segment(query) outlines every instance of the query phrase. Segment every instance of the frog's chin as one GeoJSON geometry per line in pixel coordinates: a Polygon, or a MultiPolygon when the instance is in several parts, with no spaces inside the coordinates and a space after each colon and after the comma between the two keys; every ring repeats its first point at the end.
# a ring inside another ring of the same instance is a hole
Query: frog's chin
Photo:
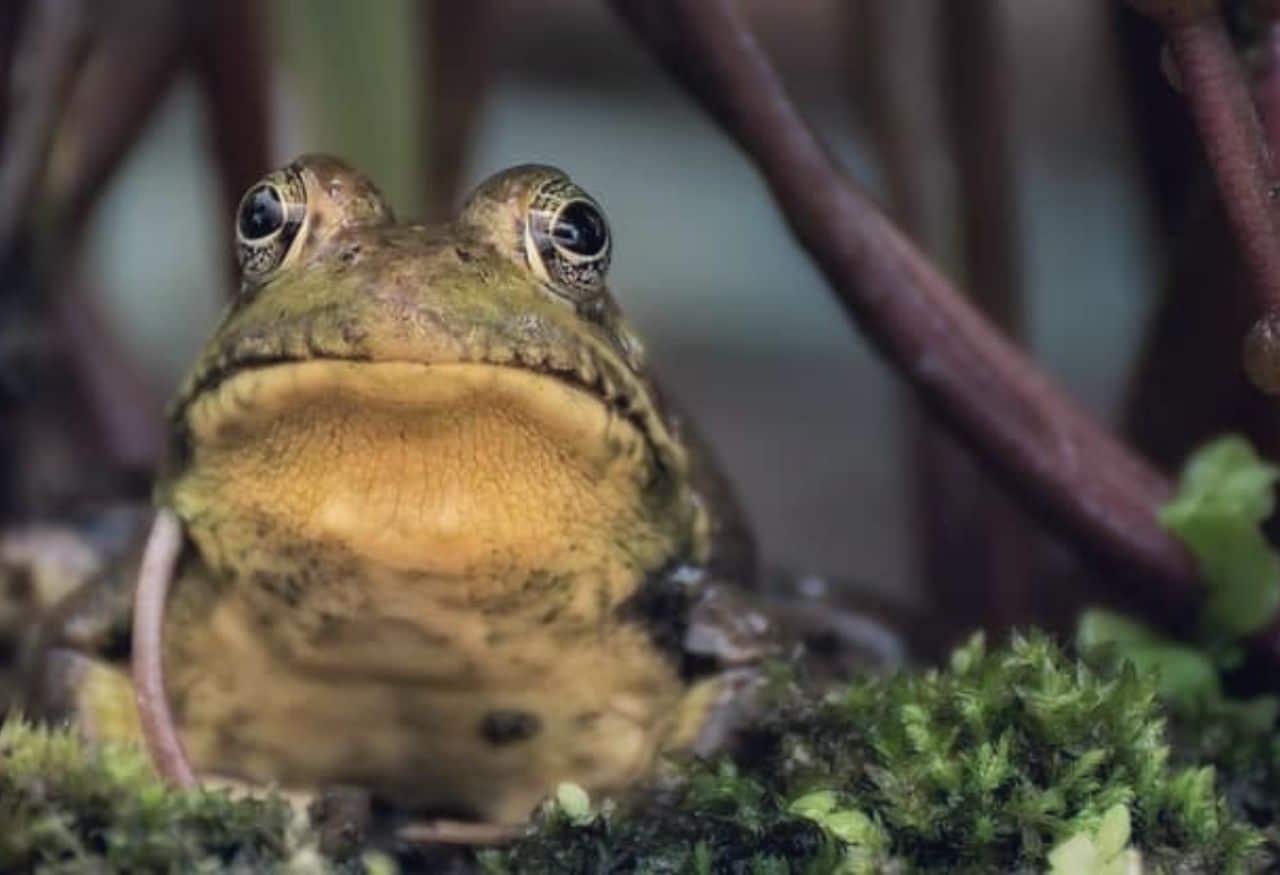
{"type": "Polygon", "coordinates": [[[671,551],[670,534],[695,507],[681,483],[669,478],[639,428],[597,397],[546,374],[497,365],[381,363],[314,360],[241,370],[197,398],[184,412],[189,450],[164,499],[188,522],[211,563],[244,561],[219,554],[220,544],[252,541],[260,524],[287,530],[298,542],[337,545],[376,568],[409,571],[437,578],[500,581],[497,598],[510,594],[500,587],[526,579],[512,570],[563,568],[569,556],[598,570],[611,566],[619,539],[633,538],[626,552],[640,567],[650,567],[671,551]],[[227,523],[250,528],[233,538],[221,530],[227,523]]]}
{"type": "Polygon", "coordinates": [[[273,446],[292,456],[304,449],[279,440],[282,430],[340,441],[346,431],[352,439],[410,442],[412,436],[459,447],[460,452],[484,452],[485,447],[523,438],[542,440],[589,465],[610,466],[622,461],[650,475],[656,461],[654,447],[636,423],[604,399],[550,374],[510,366],[479,363],[432,364],[335,360],[289,362],[240,370],[196,398],[185,410],[184,423],[190,445],[200,451],[244,451],[248,446],[269,459],[273,446]]]}

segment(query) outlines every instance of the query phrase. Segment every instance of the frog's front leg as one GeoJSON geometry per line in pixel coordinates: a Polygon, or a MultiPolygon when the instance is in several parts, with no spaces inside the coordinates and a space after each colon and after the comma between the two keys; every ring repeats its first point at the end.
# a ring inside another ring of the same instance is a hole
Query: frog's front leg
{"type": "Polygon", "coordinates": [[[90,744],[128,744],[141,746],[144,742],[131,678],[126,667],[68,649],[59,647],[47,651],[38,670],[39,674],[36,685],[38,699],[32,703],[34,715],[50,722],[73,726],[90,744]]]}
{"type": "Polygon", "coordinates": [[[50,647],[63,646],[86,653],[118,658],[126,651],[132,586],[130,570],[142,535],[142,515],[131,507],[117,508],[75,524],[38,524],[0,532],[0,714],[14,706],[33,713],[41,697],[45,658],[50,647]]]}

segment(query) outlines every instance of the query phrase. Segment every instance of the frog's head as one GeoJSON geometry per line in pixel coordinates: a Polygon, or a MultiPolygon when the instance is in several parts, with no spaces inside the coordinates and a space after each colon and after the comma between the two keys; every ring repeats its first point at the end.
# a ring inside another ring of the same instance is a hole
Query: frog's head
{"type": "MultiPolygon", "coordinates": [[[[175,439],[170,474],[182,478],[200,453],[232,453],[253,442],[261,468],[281,465],[357,419],[381,440],[398,429],[422,430],[429,419],[435,436],[452,429],[457,441],[431,444],[435,464],[448,464],[448,452],[473,467],[472,481],[501,476],[519,454],[511,451],[496,468],[468,458],[527,436],[540,447],[529,464],[547,465],[557,453],[577,459],[579,470],[629,480],[647,495],[656,490],[689,506],[686,455],[645,373],[643,348],[622,321],[606,283],[613,243],[601,206],[559,169],[536,165],[517,166],[493,176],[474,190],[455,222],[439,227],[398,224],[383,197],[365,176],[329,156],[306,156],[262,179],[245,194],[235,221],[242,280],[240,292],[179,393],[172,410],[175,439]],[[285,423],[316,423],[308,439],[279,437],[285,423]]],[[[385,440],[378,459],[361,465],[417,465],[413,447],[391,460],[395,440],[385,440]]],[[[358,439],[348,434],[348,454],[358,439]]]]}

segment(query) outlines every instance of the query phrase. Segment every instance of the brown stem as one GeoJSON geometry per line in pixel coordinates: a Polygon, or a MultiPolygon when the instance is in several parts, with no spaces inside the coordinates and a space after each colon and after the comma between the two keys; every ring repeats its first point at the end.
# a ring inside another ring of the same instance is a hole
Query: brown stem
{"type": "Polygon", "coordinates": [[[51,144],[68,103],[90,39],[89,12],[83,0],[48,0],[37,5],[27,17],[27,27],[18,46],[13,80],[16,99],[9,108],[4,153],[0,158],[0,265],[6,264],[12,255],[19,235],[28,220],[49,160],[51,144]]]}
{"type": "Polygon", "coordinates": [[[1136,3],[1160,21],[1193,118],[1223,198],[1229,220],[1256,291],[1267,310],[1280,311],[1280,248],[1277,244],[1277,227],[1271,205],[1276,184],[1275,171],[1246,79],[1216,3],[1198,1],[1157,3],[1155,9],[1136,3]]]}
{"type": "Polygon", "coordinates": [[[1167,470],[1176,470],[1196,446],[1226,430],[1244,433],[1264,455],[1274,458],[1280,453],[1280,407],[1249,384],[1237,359],[1240,342],[1257,316],[1256,300],[1225,215],[1225,209],[1205,166],[1192,166],[1195,181],[1181,229],[1170,249],[1170,259],[1134,371],[1124,416],[1124,433],[1153,461],[1167,470]]]}
{"type": "Polygon", "coordinates": [[[1186,549],[1159,525],[1154,512],[1170,495],[1169,483],[1102,428],[956,292],[837,167],[794,108],[735,5],[727,0],[610,0],[614,8],[758,165],[796,236],[818,263],[850,316],[918,391],[923,399],[1021,500],[1087,551],[1123,570],[1115,596],[1139,600],[1149,618],[1176,626],[1188,622],[1200,595],[1195,564],[1186,549]]]}
{"type": "MultiPolygon", "coordinates": [[[[865,44],[861,59],[851,50],[851,62],[860,68],[862,80],[857,99],[866,110],[890,211],[899,224],[934,258],[941,260],[951,251],[949,215],[954,201],[950,168],[937,158],[946,139],[934,67],[930,50],[936,40],[941,8],[930,0],[889,4],[874,0],[862,0],[852,6],[856,12],[847,43],[854,45],[860,32],[865,44]]],[[[921,408],[917,397],[903,398],[901,424],[910,450],[905,456],[915,577],[943,618],[926,656],[941,658],[983,620],[975,594],[984,586],[977,549],[982,520],[973,510],[974,471],[963,451],[921,408]]]]}
{"type": "MultiPolygon", "coordinates": [[[[197,4],[191,10],[192,61],[205,101],[211,132],[212,151],[222,188],[223,215],[232,215],[247,187],[271,168],[268,52],[264,4],[250,0],[224,0],[218,3],[197,4]]],[[[224,247],[229,280],[238,275],[230,238],[224,247]]],[[[227,294],[235,292],[235,282],[227,282],[227,294]]]]}
{"type": "Polygon", "coordinates": [[[191,790],[198,785],[173,721],[164,680],[163,657],[163,632],[166,603],[182,545],[183,535],[181,523],[173,510],[161,508],[157,512],[144,552],[135,593],[132,635],[132,673],[138,712],[148,750],[158,773],[176,787],[191,790]]]}
{"type": "Polygon", "coordinates": [[[88,61],[67,107],[67,121],[58,135],[61,158],[50,177],[46,191],[53,206],[53,229],[60,250],[74,249],[98,200],[175,80],[185,42],[184,25],[176,11],[164,5],[157,10],[147,7],[147,15],[131,8],[111,20],[88,61]]]}
{"type": "Polygon", "coordinates": [[[1259,45],[1253,92],[1268,148],[1274,163],[1276,155],[1280,155],[1280,0],[1270,0],[1261,5],[1262,23],[1262,34],[1259,45]]]}
{"type": "Polygon", "coordinates": [[[8,0],[0,4],[0,86],[0,126],[0,154],[4,154],[4,146],[7,133],[11,94],[11,76],[19,38],[23,30],[27,15],[29,0],[8,0]]]}
{"type": "MultiPolygon", "coordinates": [[[[942,87],[951,116],[949,127],[959,182],[957,197],[961,219],[965,277],[978,306],[1009,337],[1021,340],[1025,332],[1021,290],[1015,161],[1011,114],[1013,77],[1009,68],[1000,3],[990,0],[971,0],[967,3],[943,3],[939,35],[943,40],[942,87]]],[[[982,554],[980,608],[985,627],[997,633],[1031,622],[1034,532],[1003,490],[988,482],[977,483],[977,513],[982,554]]]]}
{"type": "Polygon", "coordinates": [[[494,5],[492,0],[473,0],[464,3],[434,2],[421,4],[419,25],[423,41],[429,48],[425,53],[422,124],[422,142],[427,146],[426,199],[428,220],[443,221],[454,214],[461,189],[463,167],[475,124],[491,74],[490,47],[494,37],[494,5]]]}
{"type": "Polygon", "coordinates": [[[1122,78],[1129,111],[1134,123],[1139,166],[1152,199],[1162,247],[1183,228],[1194,172],[1203,163],[1195,130],[1187,114],[1183,98],[1170,84],[1161,65],[1163,42],[1160,30],[1149,18],[1126,4],[1115,3],[1112,7],[1112,18],[1118,53],[1117,64],[1122,78]]]}

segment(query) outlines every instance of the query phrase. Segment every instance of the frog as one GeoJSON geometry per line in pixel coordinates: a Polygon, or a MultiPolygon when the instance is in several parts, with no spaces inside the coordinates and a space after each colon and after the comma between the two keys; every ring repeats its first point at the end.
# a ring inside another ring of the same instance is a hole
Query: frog
{"type": "MultiPolygon", "coordinates": [[[[779,647],[770,621],[748,598],[755,565],[743,515],[714,458],[650,377],[645,346],[626,320],[607,280],[615,242],[601,204],[559,168],[530,164],[503,170],[479,184],[451,222],[436,226],[400,222],[370,178],[337,158],[313,153],[274,170],[247,190],[234,218],[240,288],[170,404],[168,448],[154,500],[182,520],[185,542],[163,628],[167,691],[179,734],[197,773],[287,788],[357,786],[395,807],[496,824],[519,824],[556,785],[570,781],[594,796],[621,793],[645,777],[665,755],[714,748],[758,683],[760,663],[779,647]]],[[[86,732],[104,741],[139,737],[128,674],[97,659],[67,672],[69,712],[86,732]]]]}

